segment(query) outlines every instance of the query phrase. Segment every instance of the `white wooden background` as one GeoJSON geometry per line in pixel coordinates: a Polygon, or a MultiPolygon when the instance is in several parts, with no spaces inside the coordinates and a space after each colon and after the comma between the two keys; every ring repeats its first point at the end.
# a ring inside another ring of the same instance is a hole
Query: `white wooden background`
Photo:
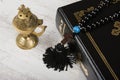
{"type": "Polygon", "coordinates": [[[59,33],[56,28],[55,23],[55,19],[56,11],[59,6],[61,6],[75,2],[80,0],[0,0],[0,80],[86,80],[86,79],[80,68],[78,64],[74,65],[74,68],[72,69],[68,68],[70,69],[67,71],[59,72],[55,71],[52,69],[47,69],[42,60],[42,56],[45,51],[46,48],[54,45],[62,39],[59,33]],[[19,49],[16,45],[16,37],[18,34],[18,32],[16,32],[12,24],[13,17],[17,14],[17,8],[22,4],[24,4],[30,8],[32,12],[38,16],[40,18],[44,19],[44,25],[46,25],[48,26],[46,32],[39,38],[39,42],[38,46],[31,50],[25,50],[19,49]]]}

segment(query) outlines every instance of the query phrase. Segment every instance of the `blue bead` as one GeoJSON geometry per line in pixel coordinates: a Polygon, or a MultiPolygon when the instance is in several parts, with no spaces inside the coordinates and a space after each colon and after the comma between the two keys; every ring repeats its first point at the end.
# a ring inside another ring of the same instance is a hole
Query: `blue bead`
{"type": "Polygon", "coordinates": [[[74,26],[73,28],[73,32],[76,33],[80,33],[81,29],[80,31],[80,26],[74,26]]]}

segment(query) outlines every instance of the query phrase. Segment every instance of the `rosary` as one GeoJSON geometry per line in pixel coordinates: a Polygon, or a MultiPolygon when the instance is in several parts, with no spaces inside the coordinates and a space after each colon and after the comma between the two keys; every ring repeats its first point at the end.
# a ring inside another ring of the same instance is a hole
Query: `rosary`
{"type": "Polygon", "coordinates": [[[76,59],[73,54],[74,53],[73,44],[69,44],[68,42],[72,40],[71,39],[75,38],[73,37],[80,34],[78,33],[85,32],[86,32],[106,24],[119,18],[120,16],[120,11],[115,12],[114,14],[103,18],[104,19],[101,19],[93,23],[89,24],[86,23],[88,22],[94,17],[101,11],[106,7],[109,7],[110,3],[111,5],[111,0],[105,0],[101,2],[103,3],[101,4],[100,4],[92,11],[85,15],[82,19],[80,23],[78,23],[78,25],[73,26],[73,28],[72,33],[69,33],[64,35],[64,39],[60,42],[62,43],[57,43],[59,44],[55,45],[55,48],[49,47],[51,48],[47,48],[45,54],[43,54],[43,60],[45,64],[47,64],[46,66],[49,68],[54,68],[54,70],[56,70],[63,71],[65,67],[67,71],[68,66],[72,67],[70,68],[74,67],[71,65],[76,62],[76,59]],[[65,45],[67,42],[68,44],[68,45],[66,48],[65,45]]]}

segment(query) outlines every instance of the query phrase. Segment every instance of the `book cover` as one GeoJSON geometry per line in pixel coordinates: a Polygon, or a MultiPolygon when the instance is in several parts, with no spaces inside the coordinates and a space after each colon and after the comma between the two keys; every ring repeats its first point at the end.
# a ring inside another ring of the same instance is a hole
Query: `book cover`
{"type": "MultiPolygon", "coordinates": [[[[85,33],[81,33],[74,38],[77,43],[82,55],[82,61],[84,65],[88,72],[88,75],[85,76],[89,79],[87,80],[119,80],[120,78],[120,41],[120,18],[112,22],[106,24],[100,27],[85,33]]],[[[63,35],[72,31],[72,27],[79,23],[80,22],[83,16],[93,10],[100,2],[99,0],[84,0],[66,6],[60,7],[57,12],[56,19],[56,25],[61,34],[63,35]]],[[[113,0],[110,6],[105,8],[100,12],[91,20],[90,20],[88,24],[96,21],[107,16],[109,16],[113,14],[117,11],[120,10],[120,0],[113,0]]]]}

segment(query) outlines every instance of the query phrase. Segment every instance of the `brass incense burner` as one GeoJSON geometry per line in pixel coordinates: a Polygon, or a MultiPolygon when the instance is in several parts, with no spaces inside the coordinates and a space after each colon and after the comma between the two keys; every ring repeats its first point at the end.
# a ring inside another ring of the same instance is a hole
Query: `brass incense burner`
{"type": "Polygon", "coordinates": [[[25,49],[25,50],[30,49],[34,47],[38,44],[38,37],[42,35],[44,33],[47,26],[43,26],[42,23],[43,25],[43,21],[42,19],[38,19],[37,16],[36,16],[31,12],[29,8],[27,8],[23,5],[22,5],[17,9],[19,10],[18,14],[14,17],[13,22],[13,24],[16,30],[20,33],[17,37],[16,39],[16,43],[20,48],[25,49]],[[36,31],[35,33],[35,29],[38,27],[41,28],[41,32],[37,33],[36,31]]]}

